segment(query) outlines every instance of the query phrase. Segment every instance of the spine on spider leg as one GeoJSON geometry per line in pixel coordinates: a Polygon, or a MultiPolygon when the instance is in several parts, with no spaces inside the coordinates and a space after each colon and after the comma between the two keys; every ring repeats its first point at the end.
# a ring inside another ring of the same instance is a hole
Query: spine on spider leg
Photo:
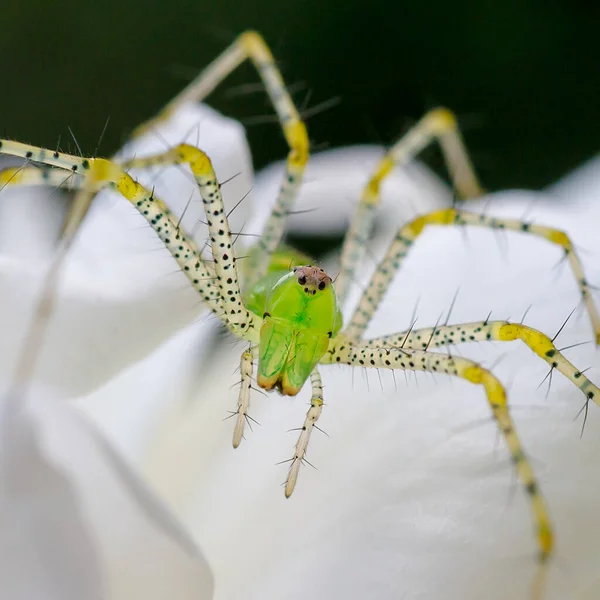
{"type": "Polygon", "coordinates": [[[424,125],[438,140],[454,187],[461,199],[465,200],[482,196],[485,192],[481,186],[468,153],[459,128],[455,114],[447,108],[439,107],[426,114],[422,121],[424,125]]]}
{"type": "Polygon", "coordinates": [[[218,181],[209,157],[202,151],[192,146],[182,144],[173,150],[178,154],[180,161],[189,164],[200,190],[208,225],[217,284],[222,302],[222,308],[231,327],[243,337],[258,335],[260,320],[257,316],[247,310],[243,303],[239,282],[231,234],[218,181]]]}
{"type": "MultiPolygon", "coordinates": [[[[210,159],[202,150],[187,144],[181,144],[163,153],[130,161],[126,165],[135,167],[181,164],[187,164],[191,170],[200,191],[207,220],[214,264],[210,274],[214,282],[213,289],[218,290],[218,301],[222,310],[222,321],[243,338],[256,342],[260,325],[260,318],[246,309],[243,303],[239,283],[231,233],[218,180],[210,159]]],[[[176,239],[179,240],[179,223],[176,239]]],[[[199,256],[199,252],[192,257],[199,256]]],[[[176,252],[175,259],[179,258],[176,252]]]]}
{"type": "Polygon", "coordinates": [[[239,42],[259,73],[280,122],[289,150],[284,178],[274,207],[255,250],[250,257],[251,263],[248,270],[251,275],[248,282],[250,287],[266,273],[271,256],[280,244],[284,233],[285,221],[301,185],[309,155],[309,141],[306,127],[287,89],[281,73],[276,64],[272,54],[262,36],[252,31],[240,35],[239,42]]]}
{"type": "Polygon", "coordinates": [[[384,296],[394,275],[399,269],[411,246],[427,225],[450,226],[477,226],[492,229],[500,229],[521,232],[540,237],[559,246],[564,250],[576,279],[594,329],[596,344],[600,338],[600,317],[590,293],[588,284],[578,257],[568,236],[562,231],[539,225],[534,225],[515,220],[492,218],[486,216],[452,208],[445,208],[419,217],[400,228],[374,273],[345,332],[348,337],[355,340],[360,338],[384,296]]]}
{"type": "Polygon", "coordinates": [[[344,333],[349,339],[357,340],[362,336],[370,320],[379,306],[386,292],[393,277],[400,267],[401,263],[407,254],[418,234],[410,228],[410,224],[401,228],[391,243],[384,257],[377,267],[370,280],[366,290],[362,296],[358,305],[344,333]]]}
{"type": "Polygon", "coordinates": [[[271,256],[280,244],[284,230],[285,221],[302,181],[309,152],[309,142],[306,128],[286,87],[282,76],[269,49],[262,36],[253,31],[247,31],[239,36],[237,40],[204,70],[186,89],[167,105],[159,115],[136,130],[135,136],[148,130],[155,122],[165,118],[185,102],[200,101],[208,94],[245,59],[250,59],[260,75],[277,115],[290,150],[287,158],[286,173],[275,205],[259,242],[249,258],[248,276],[248,286],[252,287],[267,271],[271,256]]]}
{"type": "Polygon", "coordinates": [[[240,445],[243,435],[247,419],[249,419],[248,412],[250,401],[251,380],[253,371],[253,361],[257,356],[257,346],[248,350],[243,353],[240,360],[240,368],[241,386],[239,394],[238,401],[236,424],[234,429],[233,440],[233,447],[236,448],[240,445]]]}
{"type": "Polygon", "coordinates": [[[340,334],[333,342],[321,362],[345,364],[370,368],[381,368],[442,373],[460,378],[483,387],[494,418],[509,450],[517,474],[529,497],[535,522],[540,561],[544,562],[551,556],[553,545],[553,537],[551,524],[545,502],[537,484],[534,474],[515,429],[508,407],[505,391],[500,382],[491,372],[470,360],[438,353],[389,347],[372,348],[364,345],[353,345],[351,341],[340,334]]]}
{"type": "Polygon", "coordinates": [[[471,323],[439,326],[402,332],[365,341],[363,345],[367,348],[398,348],[406,350],[421,350],[464,343],[484,341],[522,341],[539,357],[570,380],[586,397],[600,406],[600,389],[593,383],[562,354],[548,336],[528,326],[504,321],[482,321],[471,323]]]}
{"type": "Polygon", "coordinates": [[[321,375],[316,367],[311,373],[310,377],[312,390],[311,405],[308,411],[297,442],[295,448],[294,456],[292,459],[285,486],[285,496],[289,499],[295,488],[300,468],[305,458],[306,453],[311,434],[322,412],[323,400],[323,389],[321,375]]]}
{"type": "Polygon", "coordinates": [[[350,228],[347,233],[345,238],[341,257],[340,272],[336,280],[336,289],[341,305],[343,305],[357,269],[361,263],[364,256],[366,245],[371,235],[375,212],[377,207],[377,202],[366,198],[366,192],[358,205],[357,211],[351,222],[350,228]]]}
{"type": "Polygon", "coordinates": [[[0,189],[6,186],[36,186],[65,187],[69,189],[78,189],[81,185],[83,178],[72,173],[68,173],[60,169],[48,168],[26,167],[11,167],[0,171],[0,189]]]}
{"type": "Polygon", "coordinates": [[[237,42],[228,48],[202,71],[198,75],[193,81],[164,107],[157,116],[136,128],[132,137],[138,137],[150,130],[156,123],[167,119],[181,106],[190,102],[199,102],[207,96],[233,71],[247,58],[237,42]]]}
{"type": "Polygon", "coordinates": [[[200,253],[193,240],[181,228],[179,224],[165,204],[128,175],[116,164],[104,159],[90,159],[91,167],[89,177],[99,183],[106,182],[114,185],[115,189],[123,195],[138,211],[152,227],[182,269],[184,273],[214,313],[227,325],[227,320],[218,290],[213,282],[214,278],[213,274],[202,261],[200,253]]]}
{"type": "Polygon", "coordinates": [[[578,369],[563,356],[548,336],[534,329],[521,324],[505,323],[496,323],[493,332],[493,339],[504,341],[522,340],[536,354],[548,363],[551,367],[555,368],[579,388],[586,398],[600,406],[600,389],[594,384],[578,369]]]}
{"type": "MultiPolygon", "coordinates": [[[[502,219],[455,209],[453,217],[454,223],[458,225],[467,225],[518,232],[541,238],[561,248],[570,266],[580,291],[581,296],[587,310],[594,332],[596,345],[600,345],[600,315],[590,292],[590,287],[584,273],[582,264],[569,237],[565,232],[555,228],[521,221],[513,219],[502,219]]],[[[447,217],[446,221],[437,219],[439,224],[450,224],[451,222],[447,217]]],[[[431,222],[435,223],[435,213],[431,222]]]]}
{"type": "Polygon", "coordinates": [[[483,193],[461,137],[454,114],[446,108],[437,108],[428,113],[397,142],[391,147],[376,167],[365,188],[353,219],[342,250],[341,267],[336,286],[340,299],[344,300],[351,282],[362,260],[367,241],[371,233],[375,210],[381,199],[381,184],[391,173],[394,167],[405,165],[416,156],[436,138],[439,142],[455,188],[462,198],[478,197],[483,193]]]}
{"type": "Polygon", "coordinates": [[[280,244],[283,237],[286,219],[297,196],[302,182],[309,154],[308,138],[304,124],[300,120],[285,127],[287,132],[286,137],[291,139],[291,149],[288,155],[284,178],[275,204],[256,247],[250,257],[250,263],[248,271],[252,274],[248,279],[248,284],[251,288],[267,271],[270,259],[280,244]]]}
{"type": "Polygon", "coordinates": [[[84,174],[90,168],[91,160],[77,157],[71,155],[29,145],[5,139],[0,139],[0,153],[23,158],[32,162],[40,163],[45,165],[52,166],[75,173],[78,172],[84,174]]]}

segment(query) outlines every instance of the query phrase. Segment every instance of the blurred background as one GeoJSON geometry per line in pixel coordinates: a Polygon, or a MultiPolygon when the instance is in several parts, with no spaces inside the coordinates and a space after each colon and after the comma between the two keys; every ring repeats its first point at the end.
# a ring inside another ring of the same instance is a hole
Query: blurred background
{"type": "MultiPolygon", "coordinates": [[[[2,86],[0,97],[0,134],[15,139],[54,148],[60,135],[62,150],[75,150],[68,128],[72,129],[84,154],[93,154],[106,121],[110,119],[98,153],[106,156],[115,151],[135,125],[153,114],[244,29],[256,28],[269,42],[299,105],[315,113],[309,120],[309,131],[316,149],[356,143],[391,143],[429,108],[443,104],[456,111],[477,169],[487,189],[545,187],[599,151],[600,145],[600,77],[597,39],[600,4],[578,0],[505,0],[501,2],[478,0],[415,2],[324,0],[215,0],[104,0],[100,3],[35,0],[3,0],[0,22],[0,55],[2,86]]],[[[257,168],[285,156],[286,148],[277,126],[268,116],[273,114],[262,93],[240,94],[240,86],[259,80],[246,64],[209,98],[211,105],[246,122],[257,168]]],[[[438,149],[430,149],[424,158],[441,173],[438,149]]]]}

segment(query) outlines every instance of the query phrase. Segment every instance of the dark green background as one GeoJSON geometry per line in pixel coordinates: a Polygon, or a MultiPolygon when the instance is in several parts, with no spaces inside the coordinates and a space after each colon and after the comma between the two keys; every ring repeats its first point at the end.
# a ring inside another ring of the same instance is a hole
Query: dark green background
{"type": "MultiPolygon", "coordinates": [[[[391,142],[428,108],[443,103],[458,112],[475,163],[487,188],[545,186],[600,150],[600,89],[599,60],[600,4],[596,2],[453,0],[427,2],[378,0],[358,2],[336,0],[262,1],[223,0],[217,1],[166,0],[82,2],[3,0],[0,6],[0,132],[19,140],[52,147],[61,133],[63,150],[73,146],[67,128],[71,125],[85,154],[93,152],[107,116],[111,120],[99,153],[111,154],[137,122],[151,115],[185,84],[180,67],[199,69],[219,53],[241,30],[254,27],[263,33],[280,62],[288,83],[304,81],[312,91],[311,106],[339,95],[342,104],[309,120],[309,130],[314,143],[336,145],[365,142],[391,142]]],[[[257,80],[250,67],[246,66],[209,99],[216,107],[242,119],[271,112],[261,94],[232,97],[226,92],[233,86],[257,80]]],[[[274,123],[251,126],[250,139],[257,166],[284,156],[286,147],[274,123]]],[[[437,151],[428,152],[428,159],[436,168],[440,161],[437,151]]],[[[295,96],[302,103],[304,90],[295,96]]]]}

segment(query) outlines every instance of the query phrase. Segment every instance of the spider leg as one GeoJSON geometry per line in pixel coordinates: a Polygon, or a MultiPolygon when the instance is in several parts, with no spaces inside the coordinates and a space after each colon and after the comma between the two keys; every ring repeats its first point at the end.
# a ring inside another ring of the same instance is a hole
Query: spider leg
{"type": "Polygon", "coordinates": [[[68,173],[61,169],[42,167],[22,166],[6,168],[0,171],[0,191],[6,186],[46,186],[56,188],[62,187],[68,189],[80,189],[83,178],[76,174],[68,173]]]}
{"type": "Polygon", "coordinates": [[[215,265],[214,271],[202,260],[200,251],[191,237],[182,230],[179,222],[164,203],[130,176],[117,164],[105,159],[82,158],[5,140],[0,140],[0,152],[23,158],[72,173],[84,174],[89,189],[96,190],[107,186],[118,192],[134,206],[155,231],[187,277],[213,312],[218,316],[225,325],[247,339],[258,336],[256,322],[259,318],[245,310],[239,299],[239,284],[235,295],[236,284],[234,258],[229,256],[224,240],[232,238],[224,216],[222,199],[210,160],[203,152],[190,146],[183,146],[178,149],[179,162],[189,162],[199,187],[206,207],[210,205],[212,214],[208,215],[215,265]],[[226,306],[226,299],[233,297],[238,299],[237,310],[226,306]],[[248,320],[242,325],[243,320],[248,313],[248,320]]]}
{"type": "Polygon", "coordinates": [[[528,326],[504,321],[482,321],[473,323],[459,324],[450,326],[446,325],[407,331],[368,340],[363,343],[364,347],[372,348],[391,347],[402,348],[408,350],[416,349],[425,350],[431,347],[438,347],[478,341],[508,341],[521,340],[538,356],[569,379],[588,399],[593,401],[600,406],[600,389],[595,385],[560,352],[548,336],[528,326]]]}
{"type": "Polygon", "coordinates": [[[453,185],[459,196],[465,199],[481,196],[483,193],[463,142],[454,114],[446,108],[439,108],[429,112],[395,144],[389,150],[376,167],[363,191],[356,213],[351,223],[342,249],[340,273],[336,281],[336,292],[343,303],[357,266],[361,263],[368,240],[371,233],[376,209],[380,201],[380,188],[382,183],[395,167],[405,165],[434,140],[439,142],[453,185]]]}
{"type": "Polygon", "coordinates": [[[353,315],[347,328],[344,333],[349,338],[355,340],[360,338],[378,307],[394,276],[399,269],[410,248],[427,225],[451,226],[456,225],[469,225],[487,228],[517,231],[543,238],[561,247],[568,259],[587,309],[594,331],[596,343],[600,343],[600,316],[591,296],[588,283],[584,275],[581,263],[567,234],[559,230],[539,225],[529,224],[518,220],[494,218],[453,208],[446,208],[424,215],[401,227],[388,248],[386,254],[377,267],[353,315]]]}
{"type": "Polygon", "coordinates": [[[306,127],[286,87],[283,79],[270,50],[261,35],[253,31],[247,31],[239,36],[236,41],[199,74],[185,89],[165,106],[158,116],[143,124],[134,133],[135,137],[151,129],[156,122],[167,118],[184,103],[201,101],[221,82],[243,62],[247,59],[251,61],[258,72],[276,112],[286,140],[290,149],[287,159],[285,175],[275,205],[255,250],[250,257],[248,286],[252,286],[267,270],[270,257],[279,245],[283,235],[286,217],[296,197],[304,175],[309,153],[309,142],[306,127]]]}
{"type": "Polygon", "coordinates": [[[253,361],[257,359],[258,355],[258,346],[254,346],[243,353],[240,360],[241,387],[239,392],[237,409],[236,413],[237,415],[233,438],[233,447],[236,448],[240,445],[243,435],[246,422],[248,418],[248,412],[250,401],[251,382],[253,371],[253,361]]]}
{"type": "Polygon", "coordinates": [[[445,354],[418,350],[408,350],[396,347],[381,347],[373,348],[361,343],[353,344],[343,334],[332,340],[328,351],[320,362],[328,364],[345,364],[358,367],[381,368],[410,371],[422,371],[447,374],[483,386],[494,418],[507,446],[517,474],[528,495],[536,527],[536,533],[540,562],[544,564],[551,555],[553,546],[553,533],[545,501],[540,491],[530,463],[526,456],[510,415],[505,391],[498,379],[488,370],[470,360],[445,354]]]}
{"type": "Polygon", "coordinates": [[[165,152],[141,159],[135,159],[126,166],[146,167],[150,165],[164,165],[187,164],[190,168],[200,191],[206,215],[217,283],[226,313],[233,332],[242,336],[252,328],[258,336],[260,318],[247,310],[243,303],[233,248],[232,237],[218,180],[209,157],[202,150],[187,144],[181,144],[165,152]]]}
{"type": "Polygon", "coordinates": [[[291,461],[287,479],[285,485],[285,495],[288,499],[294,491],[300,468],[304,460],[312,431],[322,412],[323,400],[323,388],[321,376],[316,366],[311,373],[310,377],[312,388],[311,406],[308,411],[297,442],[295,448],[294,456],[291,461]]]}

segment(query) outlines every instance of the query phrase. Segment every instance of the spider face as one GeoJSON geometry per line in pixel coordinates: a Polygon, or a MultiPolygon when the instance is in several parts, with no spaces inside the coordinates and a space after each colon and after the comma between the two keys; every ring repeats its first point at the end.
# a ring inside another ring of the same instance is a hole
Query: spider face
{"type": "Polygon", "coordinates": [[[319,291],[322,292],[331,285],[332,281],[322,268],[309,265],[294,268],[293,273],[295,274],[298,284],[302,287],[305,294],[315,296],[319,291]]]}

